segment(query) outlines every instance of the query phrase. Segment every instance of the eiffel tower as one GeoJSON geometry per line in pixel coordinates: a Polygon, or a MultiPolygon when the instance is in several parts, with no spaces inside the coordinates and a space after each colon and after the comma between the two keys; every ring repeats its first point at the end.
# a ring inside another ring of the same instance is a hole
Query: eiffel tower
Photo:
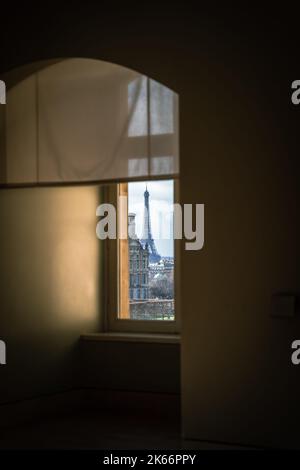
{"type": "Polygon", "coordinates": [[[144,193],[144,218],[143,233],[141,241],[143,247],[148,246],[149,255],[149,259],[150,263],[157,263],[160,261],[161,257],[157,251],[154,240],[153,241],[151,230],[150,210],[149,207],[149,193],[146,185],[146,190],[144,193]]]}

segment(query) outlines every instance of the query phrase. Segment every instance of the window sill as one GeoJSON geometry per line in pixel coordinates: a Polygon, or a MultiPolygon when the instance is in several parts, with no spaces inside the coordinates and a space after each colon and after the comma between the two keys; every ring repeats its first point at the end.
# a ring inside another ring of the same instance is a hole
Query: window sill
{"type": "Polygon", "coordinates": [[[131,333],[120,333],[107,332],[103,333],[84,334],[80,336],[82,340],[91,341],[100,341],[123,342],[149,343],[179,344],[180,344],[180,335],[176,334],[153,334],[131,333]]]}

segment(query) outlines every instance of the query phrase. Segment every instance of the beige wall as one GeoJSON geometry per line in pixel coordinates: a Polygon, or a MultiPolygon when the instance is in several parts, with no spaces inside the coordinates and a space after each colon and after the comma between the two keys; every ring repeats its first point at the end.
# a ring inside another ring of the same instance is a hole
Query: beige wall
{"type": "Polygon", "coordinates": [[[0,218],[1,222],[0,239],[0,296],[1,300],[0,331],[1,337],[7,343],[7,365],[1,367],[0,403],[11,401],[72,388],[78,383],[77,360],[79,335],[85,331],[93,332],[97,330],[101,313],[98,300],[98,286],[102,284],[99,275],[99,242],[95,234],[96,220],[95,211],[99,201],[98,187],[86,188],[48,188],[1,190],[0,197],[0,218]]]}

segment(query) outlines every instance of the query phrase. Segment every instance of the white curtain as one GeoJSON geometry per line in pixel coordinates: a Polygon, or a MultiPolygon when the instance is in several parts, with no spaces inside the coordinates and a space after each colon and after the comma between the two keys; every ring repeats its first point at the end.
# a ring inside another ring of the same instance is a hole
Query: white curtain
{"type": "Polygon", "coordinates": [[[168,88],[136,72],[123,67],[102,61],[86,59],[67,59],[43,68],[23,79],[8,89],[7,104],[0,108],[0,182],[11,184],[91,182],[160,176],[173,176],[179,173],[178,152],[178,96],[168,88]]]}

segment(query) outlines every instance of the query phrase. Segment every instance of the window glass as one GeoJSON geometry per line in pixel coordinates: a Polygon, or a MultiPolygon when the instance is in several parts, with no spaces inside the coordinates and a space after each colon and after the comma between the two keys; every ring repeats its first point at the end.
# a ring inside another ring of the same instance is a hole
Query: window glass
{"type": "Polygon", "coordinates": [[[128,255],[129,277],[128,289],[129,305],[129,313],[128,318],[136,320],[175,320],[174,303],[174,261],[173,218],[174,184],[173,180],[157,181],[128,183],[128,234],[128,255]]]}

